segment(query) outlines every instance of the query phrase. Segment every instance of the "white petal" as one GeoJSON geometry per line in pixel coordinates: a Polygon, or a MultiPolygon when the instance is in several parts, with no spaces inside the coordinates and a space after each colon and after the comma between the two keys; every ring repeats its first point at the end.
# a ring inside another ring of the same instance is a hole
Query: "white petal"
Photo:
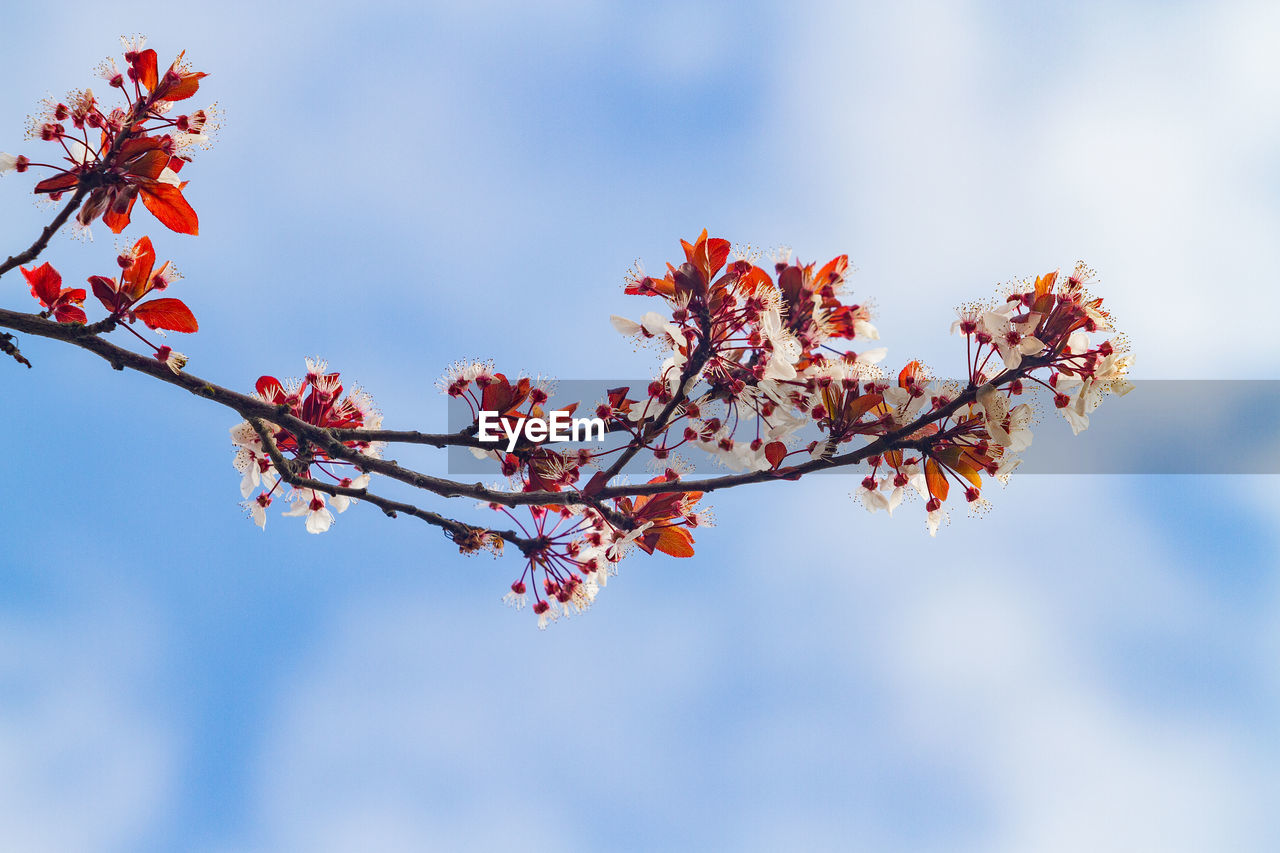
{"type": "Polygon", "coordinates": [[[923,499],[927,501],[930,496],[928,492],[926,476],[920,470],[909,476],[909,485],[913,487],[923,499]]]}
{"type": "Polygon", "coordinates": [[[857,354],[856,361],[860,363],[875,364],[883,360],[887,355],[887,348],[883,347],[879,347],[863,351],[857,354]]]}
{"type": "Polygon", "coordinates": [[[1013,443],[1010,434],[998,423],[994,421],[988,421],[986,425],[988,432],[993,440],[999,445],[1004,447],[1008,447],[1013,443]]]}
{"type": "MultiPolygon", "coordinates": [[[[854,324],[855,336],[869,340],[879,340],[880,336],[877,328],[869,322],[865,320],[855,320],[854,324]]],[[[958,328],[958,321],[953,326],[953,330],[958,328]]]]}
{"type": "Polygon", "coordinates": [[[0,152],[0,173],[6,172],[16,168],[17,159],[16,156],[2,152],[0,152]]]}
{"type": "Polygon", "coordinates": [[[787,380],[795,378],[797,374],[795,368],[784,356],[777,352],[775,352],[770,359],[764,374],[764,379],[776,379],[787,380]]]}
{"type": "Polygon", "coordinates": [[[891,516],[896,507],[901,503],[904,495],[904,491],[902,487],[896,487],[889,496],[886,503],[888,512],[891,516]]]}
{"type": "Polygon", "coordinates": [[[937,532],[941,523],[946,519],[946,515],[944,511],[940,509],[928,513],[927,522],[929,533],[931,537],[936,537],[937,532]]]}
{"type": "Polygon", "coordinates": [[[1080,331],[1076,331],[1071,334],[1068,340],[1066,349],[1071,354],[1081,354],[1085,352],[1089,349],[1089,339],[1087,334],[1080,331]]]}
{"type": "Polygon", "coordinates": [[[649,311],[641,319],[641,324],[645,330],[650,334],[656,336],[664,334],[668,323],[668,319],[655,311],[649,311]]]}
{"type": "Polygon", "coordinates": [[[980,319],[980,324],[985,331],[997,338],[1002,336],[1008,329],[1009,321],[1007,316],[994,312],[985,312],[980,319]]]}
{"type": "Polygon", "coordinates": [[[859,488],[859,494],[863,503],[867,510],[872,513],[882,509],[889,510],[889,503],[887,498],[881,493],[877,491],[873,492],[864,488],[859,488]]]}
{"type": "Polygon", "coordinates": [[[231,428],[230,433],[233,444],[241,447],[256,448],[260,446],[261,442],[257,433],[247,421],[243,421],[231,428]]]}
{"type": "Polygon", "coordinates": [[[982,406],[985,415],[988,420],[996,419],[1003,420],[1007,407],[1007,399],[1003,393],[991,383],[986,383],[978,389],[975,396],[978,404],[982,406]]]}
{"type": "Polygon", "coordinates": [[[74,162],[80,165],[83,165],[96,160],[96,153],[85,146],[82,142],[70,137],[65,137],[68,149],[74,162]]]}
{"type": "Polygon", "coordinates": [[[311,512],[307,515],[306,528],[309,533],[318,534],[325,532],[329,529],[334,519],[332,514],[327,508],[323,508],[317,511],[311,512]]]}
{"type": "Polygon", "coordinates": [[[910,394],[906,389],[896,386],[888,388],[882,393],[882,397],[885,402],[894,407],[900,407],[910,399],[910,394]]]}
{"type": "Polygon", "coordinates": [[[632,336],[640,333],[642,328],[640,324],[626,318],[616,315],[610,315],[610,321],[615,330],[624,335],[628,336],[632,336]]]}
{"type": "Polygon", "coordinates": [[[1088,427],[1090,417],[1086,414],[1081,414],[1076,411],[1073,406],[1067,406],[1060,410],[1068,422],[1071,426],[1073,433],[1077,435],[1088,427]]]}
{"type": "Polygon", "coordinates": [[[249,465],[245,468],[241,483],[241,491],[242,497],[247,499],[252,492],[260,485],[260,473],[256,460],[251,460],[249,465]]]}

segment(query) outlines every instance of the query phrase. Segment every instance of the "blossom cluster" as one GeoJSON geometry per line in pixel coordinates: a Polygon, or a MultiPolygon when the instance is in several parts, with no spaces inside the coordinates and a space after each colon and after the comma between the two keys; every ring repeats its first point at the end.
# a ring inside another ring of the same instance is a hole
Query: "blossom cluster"
{"type": "Polygon", "coordinates": [[[140,198],[147,209],[168,228],[182,234],[198,234],[198,216],[182,194],[186,184],[178,175],[197,147],[207,147],[218,122],[215,106],[179,113],[177,105],[195,95],[206,73],[191,70],[182,54],[161,74],[155,50],[145,48],[145,38],[123,39],[123,67],[110,57],[99,67],[99,75],[110,88],[119,90],[125,103],[113,107],[101,102],[90,88],[72,92],[62,101],[47,100],[44,111],[32,117],[28,137],[56,145],[56,154],[48,164],[24,155],[0,154],[0,171],[24,172],[32,168],[50,169],[55,173],[35,184],[34,192],[55,201],[71,190],[83,196],[76,222],[85,227],[100,217],[112,232],[119,233],[130,223],[134,204],[140,198]]]}
{"type": "MultiPolygon", "coordinates": [[[[636,547],[680,557],[693,555],[692,530],[710,518],[696,507],[702,493],[680,489],[692,469],[677,451],[696,447],[733,471],[769,478],[794,477],[825,466],[852,465],[862,469],[855,495],[868,511],[892,513],[905,501],[919,497],[931,536],[949,519],[945,505],[958,494],[975,513],[985,510],[984,476],[1005,484],[1032,440],[1033,404],[1016,400],[1034,382],[1053,390],[1054,405],[1078,433],[1105,393],[1126,393],[1130,358],[1122,336],[1093,343],[1091,336],[1112,331],[1110,316],[1086,288],[1093,272],[1080,264],[1066,277],[1053,272],[1008,288],[1001,299],[963,306],[953,327],[966,341],[965,380],[942,381],[916,360],[892,374],[879,367],[887,350],[858,344],[880,340],[867,307],[845,298],[848,259],[842,255],[820,266],[781,259],[769,271],[745,255],[731,260],[732,246],[703,232],[695,242],[682,242],[685,258],[660,277],[630,274],[624,292],[662,302],[666,310],[646,312],[638,321],[614,316],[611,322],[620,333],[658,349],[662,362],[645,389],[613,388],[594,410],[624,442],[611,449],[558,450],[533,442],[506,453],[476,448],[475,455],[493,457],[515,492],[566,492],[565,503],[533,507],[526,525],[508,505],[487,504],[515,521],[540,545],[530,553],[506,600],[520,607],[531,593],[540,623],[586,608],[624,555],[636,547]],[[641,451],[665,472],[654,482],[671,483],[670,492],[597,500],[595,495],[620,482],[618,456],[630,458],[641,451]]],[[[479,411],[497,411],[510,418],[539,417],[549,398],[549,383],[509,379],[487,362],[456,364],[438,383],[442,391],[479,411]]]]}
{"type": "MultiPolygon", "coordinates": [[[[464,554],[516,545],[525,559],[504,600],[518,608],[528,605],[541,626],[588,609],[630,552],[693,557],[696,530],[713,522],[702,498],[716,489],[845,467],[858,473],[854,495],[868,511],[890,513],[918,498],[931,536],[948,520],[948,501],[985,512],[984,487],[992,479],[1005,484],[1031,443],[1038,414],[1027,390],[1042,387],[1075,433],[1084,429],[1105,395],[1127,393],[1132,356],[1099,297],[1090,292],[1094,273],[1082,264],[1007,286],[997,299],[961,306],[951,330],[964,340],[965,369],[944,380],[916,359],[891,372],[868,306],[847,295],[848,259],[842,254],[821,265],[738,250],[704,230],[659,277],[635,271],[624,281],[623,291],[656,305],[636,320],[612,317],[617,332],[658,352],[658,368],[644,387],[609,388],[600,399],[551,405],[556,386],[548,380],[500,373],[492,362],[459,362],[442,376],[438,388],[470,410],[472,426],[447,437],[382,430],[382,416],[359,387],[348,391],[323,361],[307,359],[304,379],[258,378],[252,400],[229,392],[218,397],[247,418],[231,429],[243,508],[260,528],[276,497],[313,533],[324,533],[351,504],[363,497],[390,514],[405,510],[444,529],[464,554]],[[469,448],[507,479],[489,488],[430,478],[381,459],[386,439],[469,448]],[[472,525],[368,492],[373,469],[446,497],[468,496],[516,526],[512,531],[472,525]],[[565,419],[582,408],[602,424],[608,440],[599,446],[561,448],[524,425],[565,419]],[[690,450],[706,453],[731,473],[694,481],[690,450]],[[638,460],[651,468],[647,483],[630,484],[625,473],[638,460]],[[480,428],[496,421],[510,441],[495,448],[480,428]]],[[[196,95],[206,74],[190,69],[181,55],[161,73],[156,53],[138,38],[124,40],[123,65],[107,59],[98,73],[124,104],[107,106],[88,88],[47,103],[28,134],[53,146],[51,163],[0,153],[0,171],[52,170],[33,190],[55,201],[70,193],[61,213],[29,250],[6,261],[0,273],[18,265],[42,311],[19,327],[102,350],[96,336],[122,328],[144,341],[173,375],[134,353],[111,350],[114,359],[191,390],[211,388],[183,372],[187,357],[138,333],[136,322],[156,332],[196,333],[197,320],[184,301],[162,294],[180,278],[144,235],[116,257],[117,273],[88,277],[88,288],[66,286],[53,265],[32,263],[73,211],[82,228],[100,218],[116,234],[128,227],[137,199],[169,230],[194,236],[200,227],[179,173],[218,125],[213,107],[184,112],[178,106],[196,95]],[[108,313],[91,325],[85,306],[90,291],[108,313]]],[[[0,349],[27,364],[5,332],[0,349]]]]}
{"type": "MultiPolygon", "coordinates": [[[[166,345],[158,345],[139,335],[131,326],[140,319],[152,331],[172,331],[189,334],[198,331],[198,321],[184,301],[171,297],[144,298],[156,292],[164,291],[181,277],[170,262],[156,265],[156,253],[149,237],[144,236],[115,258],[120,271],[119,277],[97,275],[87,278],[93,294],[108,312],[102,328],[121,325],[152,349],[156,358],[176,373],[186,365],[187,357],[166,345]]],[[[88,294],[84,288],[63,288],[61,274],[47,262],[33,269],[19,268],[29,284],[31,294],[44,310],[42,314],[64,324],[86,324],[88,319],[83,306],[88,294]]]]}
{"type": "MultiPolygon", "coordinates": [[[[329,483],[345,489],[365,489],[371,477],[350,460],[331,457],[326,448],[307,442],[288,429],[267,421],[261,425],[272,447],[268,446],[252,423],[246,420],[231,428],[231,438],[236,451],[233,463],[242,476],[240,487],[243,508],[259,527],[265,527],[267,509],[281,493],[290,505],[284,516],[304,516],[306,531],[319,534],[328,530],[334,521],[334,512],[342,513],[357,500],[345,494],[329,494],[314,486],[290,487],[272,459],[272,450],[289,463],[293,476],[309,481],[329,483]]],[[[306,377],[281,381],[272,376],[261,376],[256,384],[255,396],[297,419],[321,429],[373,430],[381,427],[382,418],[368,393],[357,387],[345,393],[339,373],[328,371],[324,360],[306,358],[306,377]]],[[[344,447],[362,456],[379,459],[385,445],[379,441],[353,439],[342,442],[344,447]]]]}

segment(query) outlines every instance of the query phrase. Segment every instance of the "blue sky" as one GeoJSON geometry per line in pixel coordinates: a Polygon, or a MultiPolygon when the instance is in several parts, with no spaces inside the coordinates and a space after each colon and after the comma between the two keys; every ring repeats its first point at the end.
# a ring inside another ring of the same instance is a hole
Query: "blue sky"
{"type": "MultiPolygon", "coordinates": [[[[241,515],[227,432],[235,417],[71,350],[27,340],[35,370],[0,369],[12,446],[0,561],[0,826],[13,850],[268,851],[475,849],[1271,850],[1280,840],[1273,804],[1280,793],[1280,614],[1273,477],[1016,476],[985,519],[959,517],[932,540],[915,512],[871,517],[847,496],[856,483],[836,476],[723,494],[694,561],[632,558],[589,614],[543,632],[499,603],[515,561],[460,557],[429,529],[355,509],[320,538],[274,516],[263,534],[241,515]]],[[[0,92],[0,150],[22,150],[23,119],[43,96],[83,85],[122,32],[145,31],[162,56],[186,48],[228,118],[216,146],[191,166],[188,194],[202,218],[195,240],[148,227],[161,257],[176,260],[203,331],[182,345],[196,373],[247,390],[260,373],[298,374],[313,353],[369,388],[392,426],[432,428],[446,417],[433,381],[456,357],[494,358],[503,369],[583,379],[644,374],[652,365],[615,336],[607,315],[639,313],[619,284],[636,257],[657,268],[704,226],[735,241],[792,246],[806,261],[849,252],[855,293],[874,301],[890,364],[920,356],[940,371],[958,360],[951,307],[990,294],[996,283],[1088,259],[1136,352],[1139,379],[1275,378],[1280,144],[1280,15],[1271,4],[1073,4],[1051,9],[1001,3],[524,5],[495,0],[461,7],[412,3],[180,6],[72,3],[7,10],[0,92]]],[[[14,174],[0,180],[0,232],[18,249],[47,219],[14,174]]],[[[48,255],[70,280],[111,269],[115,241],[99,226],[93,244],[58,238],[48,255]]],[[[24,288],[5,277],[5,307],[26,306],[24,288]]],[[[441,470],[438,457],[407,449],[399,460],[441,470]]]]}

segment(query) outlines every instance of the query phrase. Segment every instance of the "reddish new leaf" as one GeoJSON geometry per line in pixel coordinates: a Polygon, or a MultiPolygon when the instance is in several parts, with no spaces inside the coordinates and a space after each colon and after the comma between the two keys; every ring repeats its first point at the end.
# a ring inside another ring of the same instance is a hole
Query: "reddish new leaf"
{"type": "Polygon", "coordinates": [[[151,213],[167,227],[179,234],[198,235],[198,216],[184,198],[178,186],[162,183],[151,183],[140,187],[143,203],[151,213]]]}
{"type": "Polygon", "coordinates": [[[181,300],[174,298],[158,298],[132,308],[130,312],[152,329],[161,329],[183,333],[193,333],[199,330],[196,319],[188,307],[181,300]]]}
{"type": "Polygon", "coordinates": [[[949,490],[949,483],[942,468],[937,462],[930,458],[925,461],[925,470],[926,482],[929,493],[940,501],[945,501],[949,490]]]}
{"type": "Polygon", "coordinates": [[[282,385],[278,379],[272,376],[264,375],[259,378],[256,384],[256,392],[266,401],[273,404],[280,404],[285,400],[286,394],[282,385]]]}
{"type": "Polygon", "coordinates": [[[978,472],[983,464],[976,459],[968,448],[952,446],[938,452],[938,458],[955,472],[966,479],[976,488],[982,488],[982,482],[978,472]]]}
{"type": "Polygon", "coordinates": [[[880,394],[870,393],[848,400],[844,414],[844,420],[848,423],[855,423],[867,412],[881,404],[883,399],[880,394]]]}
{"type": "Polygon", "coordinates": [[[765,455],[772,468],[776,470],[785,458],[787,453],[785,444],[779,441],[773,441],[765,446],[765,455]]]}
{"type": "Polygon", "coordinates": [[[923,365],[918,361],[914,360],[907,363],[901,370],[899,374],[898,381],[899,387],[904,388],[909,388],[916,384],[920,381],[923,365]]]}
{"type": "Polygon", "coordinates": [[[68,190],[76,186],[79,181],[79,173],[75,171],[69,171],[43,180],[35,185],[33,192],[37,194],[50,193],[68,190]]]}
{"type": "Polygon", "coordinates": [[[123,303],[122,296],[117,289],[117,285],[114,279],[101,276],[91,276],[88,280],[94,294],[111,314],[116,314],[121,308],[123,303]]]}
{"type": "Polygon", "coordinates": [[[158,91],[155,93],[157,97],[166,101],[175,101],[187,99],[194,95],[198,89],[200,80],[209,75],[204,72],[192,72],[182,70],[182,62],[185,51],[178,56],[161,82],[158,91]]]}
{"type": "Polygon", "coordinates": [[[158,81],[157,54],[153,49],[147,49],[138,54],[134,66],[138,75],[139,82],[150,92],[155,89],[158,81]]]}
{"type": "Polygon", "coordinates": [[[130,223],[132,209],[137,199],[137,195],[133,194],[128,197],[123,210],[118,212],[113,204],[103,215],[102,222],[114,233],[119,235],[130,223]]]}
{"type": "Polygon", "coordinates": [[[842,280],[848,268],[848,255],[839,255],[822,267],[815,277],[815,282],[819,285],[834,285],[842,280]]]}
{"type": "Polygon", "coordinates": [[[601,470],[596,472],[581,491],[584,496],[591,497],[597,494],[604,488],[608,481],[605,471],[601,470]]]}
{"type": "Polygon", "coordinates": [[[684,527],[663,527],[656,531],[651,531],[644,538],[653,548],[674,557],[685,558],[694,556],[693,538],[684,527]]]}
{"type": "Polygon", "coordinates": [[[156,256],[151,240],[148,236],[143,236],[134,245],[130,253],[132,260],[130,267],[122,272],[120,290],[128,294],[130,298],[135,300],[140,298],[150,289],[148,285],[155,262],[156,256]]]}
{"type": "MultiPolygon", "coordinates": [[[[83,325],[87,323],[87,316],[83,309],[77,305],[72,305],[67,304],[59,305],[54,311],[54,317],[57,322],[62,323],[78,323],[83,325]]],[[[81,294],[81,302],[84,297],[84,291],[81,290],[72,292],[81,294]]]]}
{"type": "Polygon", "coordinates": [[[47,262],[32,270],[19,268],[29,284],[32,295],[39,301],[44,308],[52,308],[61,291],[61,275],[47,262]]]}

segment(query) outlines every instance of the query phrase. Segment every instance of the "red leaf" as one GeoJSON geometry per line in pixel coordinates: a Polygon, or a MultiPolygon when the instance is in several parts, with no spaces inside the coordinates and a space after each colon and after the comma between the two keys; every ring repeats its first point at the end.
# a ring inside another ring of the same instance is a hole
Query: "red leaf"
{"type": "Polygon", "coordinates": [[[256,391],[262,398],[271,403],[277,404],[283,401],[286,396],[282,385],[276,377],[264,375],[259,378],[256,384],[256,391]]]}
{"type": "Polygon", "coordinates": [[[116,280],[101,276],[91,276],[88,280],[94,294],[109,312],[114,313],[118,311],[121,306],[121,297],[117,290],[116,280]]]}
{"type": "Polygon", "coordinates": [[[176,101],[190,98],[198,91],[199,81],[208,74],[204,72],[195,72],[181,76],[179,80],[171,86],[166,86],[160,94],[164,101],[176,101]]]}
{"type": "Polygon", "coordinates": [[[20,268],[30,287],[32,295],[46,308],[51,308],[60,295],[62,276],[47,262],[30,271],[24,268],[20,268]]]}
{"type": "Polygon", "coordinates": [[[151,183],[139,188],[144,204],[150,212],[167,227],[178,233],[193,235],[198,235],[198,218],[195,212],[186,201],[179,188],[170,184],[151,183]]]}
{"type": "Polygon", "coordinates": [[[843,419],[848,423],[853,423],[859,420],[864,414],[882,403],[882,395],[871,393],[847,400],[843,419]]]}
{"type": "Polygon", "coordinates": [[[134,66],[138,73],[139,81],[149,92],[155,89],[158,81],[157,64],[157,53],[152,49],[148,49],[138,54],[134,66]]]}
{"type": "Polygon", "coordinates": [[[711,278],[724,266],[727,260],[731,246],[730,241],[720,238],[711,238],[707,243],[707,256],[711,278]]]}
{"type": "Polygon", "coordinates": [[[132,248],[133,264],[122,273],[120,290],[135,300],[140,298],[149,290],[148,285],[154,265],[156,256],[149,236],[144,236],[136,242],[132,248]]]}
{"type": "Polygon", "coordinates": [[[132,208],[138,197],[134,195],[128,199],[126,208],[123,212],[117,213],[112,205],[102,217],[103,222],[114,234],[119,234],[130,224],[132,208]]]}
{"type": "Polygon", "coordinates": [[[132,308],[130,312],[152,329],[161,329],[183,333],[193,333],[198,331],[198,323],[190,310],[181,300],[173,298],[158,298],[132,308]]]}
{"type": "Polygon", "coordinates": [[[937,462],[931,458],[926,460],[925,467],[926,482],[929,493],[940,501],[945,501],[949,491],[949,483],[942,469],[937,462]]]}
{"type": "Polygon", "coordinates": [[[50,193],[67,190],[76,186],[79,181],[79,175],[73,171],[68,171],[41,181],[35,186],[33,192],[38,194],[43,193],[50,193]]]}
{"type": "Polygon", "coordinates": [[[767,272],[759,267],[755,266],[751,266],[738,280],[739,287],[749,294],[753,294],[757,288],[766,287],[772,284],[772,280],[767,272]]]}
{"type": "Polygon", "coordinates": [[[87,316],[83,309],[75,305],[62,305],[57,308],[53,314],[58,323],[73,323],[86,324],[87,320],[87,316]]]}
{"type": "Polygon", "coordinates": [[[907,363],[899,373],[898,382],[900,388],[908,388],[917,383],[924,366],[916,359],[907,363]]]}
{"type": "Polygon", "coordinates": [[[523,403],[528,397],[531,385],[529,378],[522,378],[513,386],[504,374],[498,373],[490,384],[484,388],[481,397],[482,408],[487,411],[492,411],[504,414],[516,414],[512,410],[523,403]]]}
{"type": "Polygon", "coordinates": [[[605,471],[602,470],[595,473],[585,487],[581,489],[582,494],[589,497],[596,495],[604,488],[608,481],[608,477],[605,475],[605,471]]]}
{"type": "Polygon", "coordinates": [[[841,255],[824,265],[815,277],[815,284],[820,285],[834,284],[843,279],[848,267],[848,255],[841,255]]]}
{"type": "Polygon", "coordinates": [[[663,527],[656,531],[651,531],[642,538],[653,548],[674,557],[685,558],[694,556],[693,538],[684,527],[663,527]]]}
{"type": "Polygon", "coordinates": [[[144,152],[163,148],[165,144],[165,136],[145,135],[130,138],[121,147],[118,159],[122,162],[128,162],[144,152]]]}
{"type": "Polygon", "coordinates": [[[153,180],[158,179],[169,163],[170,155],[161,149],[152,149],[127,162],[126,167],[129,174],[142,178],[153,180]]]}
{"type": "Polygon", "coordinates": [[[785,445],[779,441],[775,441],[765,445],[765,454],[766,458],[770,463],[772,468],[776,470],[785,458],[787,454],[785,445]]]}
{"type": "Polygon", "coordinates": [[[943,450],[938,453],[939,459],[958,474],[966,479],[976,488],[982,488],[982,482],[978,470],[983,466],[972,454],[969,449],[956,446],[952,446],[943,450]]]}

